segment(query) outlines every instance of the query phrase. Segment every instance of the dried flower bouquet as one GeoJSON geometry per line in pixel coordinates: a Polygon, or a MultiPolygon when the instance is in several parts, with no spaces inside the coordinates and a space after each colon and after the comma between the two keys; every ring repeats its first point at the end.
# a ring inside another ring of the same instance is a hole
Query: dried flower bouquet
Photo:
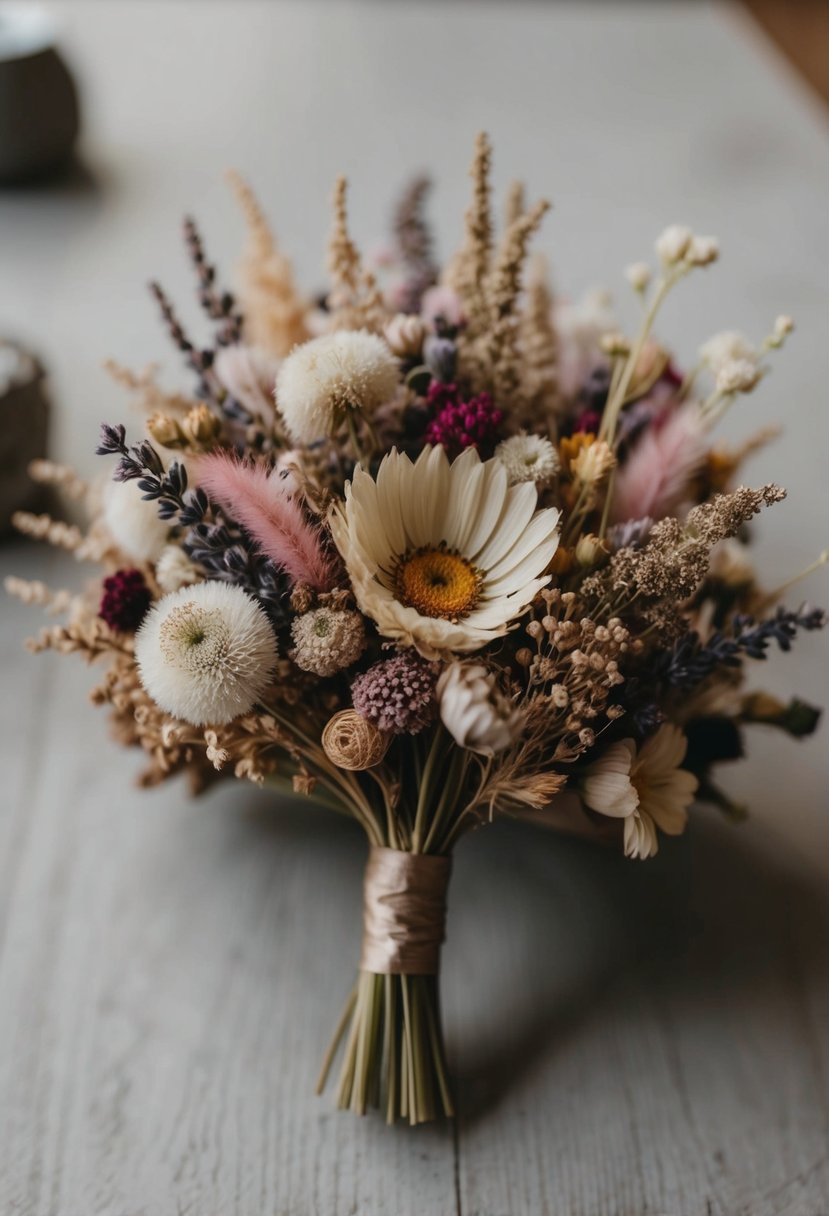
{"type": "Polygon", "coordinates": [[[779,602],[792,581],[770,594],[757,586],[745,543],[750,520],[785,495],[777,485],[735,486],[741,463],[768,435],[733,450],[713,444],[712,428],[731,405],[756,388],[793,325],[782,316],[759,346],[729,332],[705,342],[696,368],[684,373],[653,333],[659,306],[682,278],[717,260],[717,243],[676,225],[656,242],[656,268],[636,263],[626,274],[642,308],[634,336],[622,334],[604,297],[558,303],[527,248],[547,205],[526,206],[520,186],[510,192],[505,229],[496,239],[491,212],[489,144],[482,135],[476,145],[463,247],[439,268],[422,212],[427,182],[416,181],[398,205],[392,246],[370,269],[348,232],[344,181],[336,184],[328,292],[318,303],[302,295],[248,185],[231,177],[251,234],[237,297],[221,289],[191,220],[184,235],[213,337],[204,347],[191,340],[161,286],[152,287],[170,336],[195,378],[190,392],[168,392],[153,377],[110,366],[145,414],[135,428],[105,424],[98,451],[114,460],[114,479],[90,491],[66,467],[40,462],[33,473],[90,502],[93,523],[87,533],[46,516],[18,515],[18,527],[102,566],[92,593],[76,596],[12,578],[9,591],[68,616],[31,645],[103,659],[106,673],[93,698],[111,707],[118,736],[149,754],[148,785],[185,769],[200,787],[222,773],[288,789],[355,817],[369,838],[361,967],[323,1067],[322,1084],[342,1048],[338,1103],[361,1113],[372,1103],[415,1124],[453,1111],[440,1019],[438,976],[452,848],[465,833],[497,816],[570,806],[582,826],[610,828],[628,858],[650,858],[663,834],[682,833],[694,795],[741,814],[712,780],[712,765],[741,754],[743,726],[759,721],[801,737],[815,728],[817,710],[743,688],[747,662],[825,623],[821,611],[779,602]]]}

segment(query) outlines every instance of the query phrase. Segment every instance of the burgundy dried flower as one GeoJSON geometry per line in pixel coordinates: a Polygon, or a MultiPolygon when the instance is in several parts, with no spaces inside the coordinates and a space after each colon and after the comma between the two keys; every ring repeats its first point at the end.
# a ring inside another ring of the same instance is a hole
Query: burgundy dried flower
{"type": "Polygon", "coordinates": [[[357,712],[381,731],[396,734],[417,734],[426,727],[436,714],[435,688],[437,679],[437,667],[410,650],[377,663],[355,679],[351,688],[353,704],[357,712]]]}
{"type": "Polygon", "coordinates": [[[134,632],[141,623],[152,602],[152,595],[140,570],[136,569],[123,569],[104,579],[103,586],[104,590],[98,614],[111,629],[121,632],[134,632]]]}
{"type": "Polygon", "coordinates": [[[503,412],[495,406],[489,393],[482,393],[466,402],[459,399],[457,386],[434,381],[428,390],[427,399],[436,412],[426,431],[425,438],[427,443],[443,446],[450,456],[455,457],[463,450],[470,447],[490,452],[499,436],[498,432],[504,417],[503,412]]]}
{"type": "Polygon", "coordinates": [[[573,433],[598,433],[602,421],[601,414],[594,409],[589,408],[582,411],[577,417],[573,426],[573,433]]]}

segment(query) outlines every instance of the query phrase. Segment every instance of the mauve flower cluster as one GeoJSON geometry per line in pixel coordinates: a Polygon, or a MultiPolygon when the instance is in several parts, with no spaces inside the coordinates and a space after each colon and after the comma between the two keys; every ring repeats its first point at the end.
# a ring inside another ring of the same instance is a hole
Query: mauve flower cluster
{"type": "Polygon", "coordinates": [[[150,590],[141,571],[137,569],[122,569],[104,579],[103,584],[104,589],[98,615],[112,629],[121,632],[134,632],[140,625],[150,606],[152,599],[150,590]]]}
{"type": "Polygon", "coordinates": [[[504,417],[503,411],[495,407],[490,393],[483,392],[467,401],[461,401],[458,386],[433,381],[426,396],[429,406],[436,411],[426,430],[425,439],[427,444],[441,445],[450,456],[456,456],[466,448],[474,447],[486,455],[491,450],[497,440],[504,417]]]}
{"type": "Polygon", "coordinates": [[[354,707],[361,716],[382,731],[397,734],[416,734],[425,728],[434,717],[436,708],[435,689],[437,678],[437,667],[410,650],[375,664],[355,679],[352,685],[352,698],[354,707]]]}

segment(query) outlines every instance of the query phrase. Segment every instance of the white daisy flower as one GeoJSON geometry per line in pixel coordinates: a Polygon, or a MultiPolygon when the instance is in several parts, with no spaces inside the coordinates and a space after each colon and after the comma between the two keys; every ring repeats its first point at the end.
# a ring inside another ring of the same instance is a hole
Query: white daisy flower
{"type": "Polygon", "coordinates": [[[445,669],[437,684],[441,721],[459,746],[481,754],[491,756],[509,747],[519,736],[524,723],[524,715],[498,688],[494,674],[482,664],[454,662],[445,669]]]}
{"type": "Polygon", "coordinates": [[[495,450],[494,457],[503,464],[507,472],[509,484],[514,485],[524,482],[531,482],[538,486],[549,484],[559,468],[559,460],[556,450],[550,440],[541,436],[522,432],[499,443],[495,450]]]}
{"type": "Polygon", "coordinates": [[[664,723],[638,750],[633,739],[624,739],[610,746],[598,760],[588,767],[581,781],[581,795],[586,805],[601,814],[624,819],[624,848],[626,857],[645,859],[658,851],[657,827],[668,835],[681,835],[687,821],[687,807],[691,803],[698,784],[695,776],[679,767],[685,756],[688,740],[674,724],[664,723]]]}
{"type": "Polygon", "coordinates": [[[210,581],[175,591],[154,604],[135,636],[135,653],[142,684],[154,701],[170,714],[196,726],[225,724],[249,711],[268,685],[277,657],[275,636],[266,614],[253,598],[235,585],[210,581]]]}
{"type": "Polygon", "coordinates": [[[347,567],[359,609],[376,622],[379,632],[403,646],[413,646],[430,660],[447,651],[472,652],[505,633],[509,623],[521,614],[549,579],[545,571],[557,547],[559,510],[537,510],[537,492],[529,481],[510,488],[505,467],[498,460],[481,461],[475,449],[467,449],[451,465],[442,446],[425,448],[415,463],[394,449],[383,458],[375,479],[358,466],[343,505],[334,509],[330,518],[331,532],[347,567]]]}
{"type": "Polygon", "coordinates": [[[277,408],[294,442],[308,443],[333,433],[344,420],[349,409],[368,415],[392,398],[399,384],[399,367],[386,342],[376,335],[361,331],[340,331],[315,338],[296,348],[282,363],[276,381],[276,398],[277,408]]]}

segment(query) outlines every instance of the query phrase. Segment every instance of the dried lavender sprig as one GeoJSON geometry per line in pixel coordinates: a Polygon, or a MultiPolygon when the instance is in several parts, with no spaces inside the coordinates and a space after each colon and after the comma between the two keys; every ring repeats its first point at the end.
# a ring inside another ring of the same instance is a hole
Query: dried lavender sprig
{"type": "Polygon", "coordinates": [[[212,578],[237,584],[261,601],[277,627],[287,621],[286,601],[290,588],[289,580],[261,551],[244,529],[228,518],[214,519],[218,512],[201,488],[189,489],[186,468],[176,461],[166,471],[158,454],[147,440],[129,447],[123,425],[102,424],[98,454],[118,454],[120,458],[114,474],[116,481],[137,480],[144,499],[157,502],[159,515],[164,521],[175,521],[184,531],[181,548],[212,578]]]}
{"type": "Polygon", "coordinates": [[[666,682],[674,688],[686,688],[703,681],[719,666],[738,666],[743,657],[765,660],[770,644],[776,642],[781,651],[789,651],[799,628],[810,632],[826,625],[826,614],[820,609],[805,605],[794,611],[780,605],[773,616],[757,623],[751,616],[739,615],[733,619],[731,636],[717,632],[704,645],[696,632],[691,631],[678,640],[673,649],[663,660],[661,674],[666,682]]]}
{"type": "Polygon", "coordinates": [[[398,252],[407,272],[407,277],[401,301],[402,311],[411,313],[419,311],[423,292],[437,281],[438,269],[434,261],[432,235],[423,213],[424,201],[431,187],[431,180],[423,174],[413,179],[402,195],[395,210],[393,226],[398,252]]]}
{"type": "Polygon", "coordinates": [[[199,285],[198,297],[200,304],[211,320],[221,321],[216,338],[218,345],[229,345],[239,342],[241,338],[243,321],[242,315],[235,308],[236,301],[234,295],[228,291],[216,289],[216,268],[206,258],[203,240],[194,220],[190,217],[185,217],[183,226],[185,242],[190,259],[195,269],[199,285]]]}

